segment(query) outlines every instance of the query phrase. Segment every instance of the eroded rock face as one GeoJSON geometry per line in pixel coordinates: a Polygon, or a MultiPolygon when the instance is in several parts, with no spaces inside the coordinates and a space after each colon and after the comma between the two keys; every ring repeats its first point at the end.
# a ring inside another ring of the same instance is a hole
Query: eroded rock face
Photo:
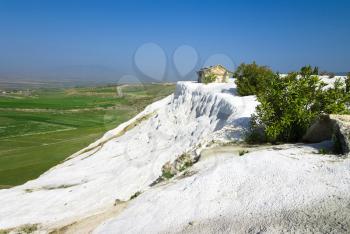
{"type": "Polygon", "coordinates": [[[333,128],[334,136],[336,140],[335,142],[342,154],[347,155],[349,154],[350,150],[350,145],[349,141],[350,133],[350,115],[330,115],[330,119],[332,120],[333,124],[333,128]]]}
{"type": "Polygon", "coordinates": [[[325,115],[320,117],[307,131],[304,137],[303,136],[303,141],[308,142],[315,143],[327,140],[333,139],[335,143],[336,150],[345,155],[348,155],[350,151],[350,145],[349,141],[350,135],[350,115],[325,115]]]}
{"type": "Polygon", "coordinates": [[[326,116],[320,116],[322,117],[315,122],[315,123],[310,126],[303,138],[304,143],[305,142],[316,143],[326,140],[332,139],[333,131],[333,127],[334,123],[331,119],[329,115],[324,115],[326,116]]]}

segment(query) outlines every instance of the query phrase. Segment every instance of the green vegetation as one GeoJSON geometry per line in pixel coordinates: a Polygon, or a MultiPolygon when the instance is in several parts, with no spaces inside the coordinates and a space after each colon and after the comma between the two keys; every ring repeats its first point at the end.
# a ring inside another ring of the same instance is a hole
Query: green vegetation
{"type": "Polygon", "coordinates": [[[263,92],[269,79],[273,79],[272,78],[277,75],[269,68],[265,66],[259,66],[254,62],[251,64],[241,64],[234,73],[233,76],[236,80],[237,90],[238,94],[242,96],[255,95],[259,93],[259,92],[263,92]]]}
{"type": "Polygon", "coordinates": [[[345,90],[344,86],[338,79],[334,84],[334,88],[324,89],[325,85],[317,76],[313,75],[312,68],[308,66],[303,68],[300,73],[302,77],[298,77],[297,73],[292,73],[283,78],[277,75],[272,76],[267,80],[264,88],[264,92],[258,92],[257,98],[260,103],[256,110],[256,114],[252,116],[251,132],[247,139],[251,142],[256,141],[258,142],[265,141],[273,143],[284,142],[296,142],[300,140],[312,122],[318,118],[322,114],[329,114],[336,113],[341,114],[348,113],[349,100],[349,95],[345,90]]]}
{"type": "Polygon", "coordinates": [[[165,179],[172,179],[170,178],[174,177],[174,175],[170,170],[166,170],[164,171],[163,172],[162,177],[165,179]]]}
{"type": "Polygon", "coordinates": [[[181,167],[180,167],[179,171],[181,172],[185,170],[193,165],[193,162],[191,161],[185,161],[181,167]]]}
{"type": "Polygon", "coordinates": [[[130,200],[134,199],[140,195],[141,193],[142,192],[138,191],[130,197],[130,200]]]}
{"type": "Polygon", "coordinates": [[[39,89],[31,91],[30,95],[19,92],[10,92],[0,97],[0,189],[24,183],[28,180],[33,179],[75,152],[85,147],[102,136],[106,131],[111,129],[134,116],[145,108],[145,106],[168,95],[174,91],[174,85],[151,84],[153,85],[140,85],[122,86],[122,96],[117,95],[116,86],[61,89],[39,89]]]}
{"type": "Polygon", "coordinates": [[[346,74],[348,75],[347,76],[345,82],[346,88],[346,92],[349,92],[350,90],[350,72],[346,74]]]}
{"type": "Polygon", "coordinates": [[[324,155],[328,153],[328,151],[324,148],[320,148],[318,153],[324,155]]]}
{"type": "Polygon", "coordinates": [[[245,154],[250,152],[247,150],[240,150],[239,152],[239,156],[243,156],[245,154]]]}
{"type": "Polygon", "coordinates": [[[184,173],[180,176],[185,176],[185,177],[193,174],[193,172],[187,171],[185,170],[187,169],[193,165],[198,159],[193,159],[190,154],[191,153],[186,152],[182,154],[172,163],[168,162],[163,165],[162,170],[162,175],[159,176],[155,181],[150,184],[151,187],[161,182],[168,180],[172,178],[180,172],[184,173]]]}
{"type": "Polygon", "coordinates": [[[169,162],[167,163],[164,165],[163,164],[162,170],[162,174],[161,178],[164,179],[170,179],[175,176],[175,172],[174,174],[171,164],[169,162]]]}
{"type": "Polygon", "coordinates": [[[313,75],[317,75],[319,74],[319,70],[317,66],[313,68],[312,67],[311,65],[306,65],[308,66],[305,66],[301,68],[299,74],[300,72],[300,75],[304,77],[313,75]]]}
{"type": "Polygon", "coordinates": [[[27,234],[32,233],[38,230],[38,224],[26,224],[28,225],[23,225],[18,231],[19,233],[23,233],[27,234]]]}
{"type": "Polygon", "coordinates": [[[4,229],[0,229],[0,234],[18,233],[19,234],[28,234],[33,233],[37,231],[38,231],[39,225],[40,224],[26,224],[16,228],[4,229]]]}
{"type": "Polygon", "coordinates": [[[176,170],[180,171],[181,172],[192,166],[194,162],[192,159],[190,154],[186,152],[179,156],[175,161],[175,166],[176,170]]]}
{"type": "Polygon", "coordinates": [[[203,80],[203,84],[204,83],[206,84],[215,82],[216,78],[217,79],[216,75],[212,74],[207,74],[209,75],[205,75],[203,80]]]}

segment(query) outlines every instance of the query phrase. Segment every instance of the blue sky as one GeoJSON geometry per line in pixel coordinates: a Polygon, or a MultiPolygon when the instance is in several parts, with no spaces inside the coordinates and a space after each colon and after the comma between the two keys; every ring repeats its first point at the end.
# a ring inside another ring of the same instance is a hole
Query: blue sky
{"type": "MultiPolygon", "coordinates": [[[[193,70],[185,77],[189,78],[194,75],[194,71],[203,65],[210,56],[220,54],[228,57],[236,64],[253,61],[269,66],[278,71],[285,72],[297,69],[306,64],[317,65],[323,70],[341,72],[350,70],[350,1],[341,0],[335,1],[271,1],[203,1],[184,0],[174,1],[88,1],[68,1],[0,0],[0,74],[9,76],[15,74],[24,76],[39,75],[45,77],[65,71],[101,73],[101,80],[105,74],[117,77],[124,75],[138,75],[141,71],[135,65],[135,52],[146,43],[154,43],[165,53],[165,79],[170,79],[178,74],[172,58],[174,53],[179,46],[186,45],[194,49],[198,55],[198,59],[193,70]]],[[[149,59],[144,55],[145,63],[156,63],[159,58],[153,59],[151,50],[149,59]]]]}

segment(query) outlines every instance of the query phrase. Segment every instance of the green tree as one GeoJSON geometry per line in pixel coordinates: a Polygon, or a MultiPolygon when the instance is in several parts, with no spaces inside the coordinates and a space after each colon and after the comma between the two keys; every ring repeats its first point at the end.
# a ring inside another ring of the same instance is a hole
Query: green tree
{"type": "Polygon", "coordinates": [[[346,88],[346,92],[349,92],[350,90],[350,72],[346,74],[348,75],[347,76],[345,82],[346,88]]]}
{"type": "Polygon", "coordinates": [[[302,78],[298,77],[297,73],[292,73],[283,78],[276,76],[269,80],[264,92],[260,92],[256,97],[260,103],[256,110],[256,114],[252,116],[252,131],[249,137],[253,140],[262,136],[258,133],[263,129],[263,136],[264,140],[274,143],[279,142],[296,142],[300,140],[312,122],[324,113],[330,114],[333,113],[348,113],[347,107],[349,104],[349,95],[345,91],[344,85],[338,79],[334,84],[334,88],[325,89],[326,84],[320,81],[318,77],[309,73],[309,66],[304,67],[302,78]]]}
{"type": "Polygon", "coordinates": [[[214,82],[217,78],[216,75],[215,75],[211,73],[206,75],[205,75],[203,79],[203,83],[207,84],[210,83],[214,82]]]}
{"type": "Polygon", "coordinates": [[[300,75],[304,77],[305,77],[309,76],[313,74],[313,70],[311,66],[310,65],[306,65],[308,66],[305,66],[300,69],[300,75]]]}
{"type": "Polygon", "coordinates": [[[251,64],[246,64],[242,63],[237,69],[234,73],[233,76],[236,80],[235,80],[237,87],[237,91],[239,95],[243,96],[252,95],[256,94],[260,92],[263,92],[266,86],[266,82],[274,76],[276,75],[271,69],[265,66],[259,66],[254,62],[251,64]]]}
{"type": "Polygon", "coordinates": [[[319,69],[316,65],[313,70],[313,73],[311,74],[315,75],[319,75],[319,69]]]}
{"type": "Polygon", "coordinates": [[[319,104],[319,108],[322,113],[330,114],[334,113],[335,114],[346,114],[349,112],[347,107],[349,104],[349,95],[346,90],[346,85],[339,79],[337,79],[334,83],[333,87],[327,89],[322,91],[322,92],[318,97],[319,104]]]}

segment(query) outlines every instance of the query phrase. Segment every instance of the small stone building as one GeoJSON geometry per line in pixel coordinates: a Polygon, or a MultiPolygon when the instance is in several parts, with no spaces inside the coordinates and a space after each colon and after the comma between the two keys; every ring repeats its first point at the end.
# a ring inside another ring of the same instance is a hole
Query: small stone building
{"type": "Polygon", "coordinates": [[[201,69],[197,72],[198,76],[198,82],[200,83],[204,83],[203,80],[205,76],[212,74],[216,76],[216,80],[215,83],[223,83],[228,82],[229,78],[231,77],[233,73],[221,65],[217,65],[213,66],[207,67],[201,69]]]}

